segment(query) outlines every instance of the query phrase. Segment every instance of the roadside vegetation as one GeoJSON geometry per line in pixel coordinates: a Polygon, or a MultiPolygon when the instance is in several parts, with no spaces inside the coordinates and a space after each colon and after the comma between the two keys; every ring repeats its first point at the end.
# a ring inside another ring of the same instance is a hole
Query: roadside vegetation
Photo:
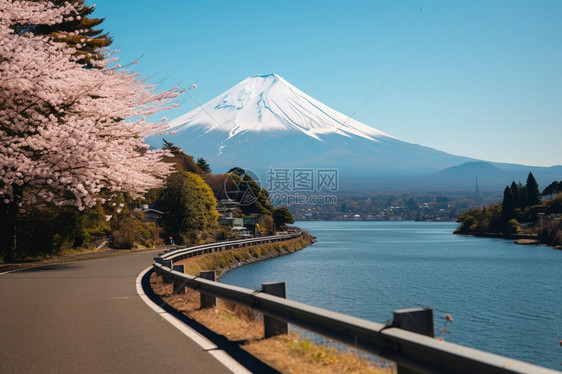
{"type": "Polygon", "coordinates": [[[122,66],[109,49],[113,39],[100,27],[104,20],[90,17],[95,9],[83,0],[57,1],[53,2],[25,0],[16,2],[3,1],[0,53],[1,60],[0,103],[0,263],[35,261],[73,251],[90,251],[109,243],[115,249],[152,248],[173,239],[176,244],[201,243],[233,237],[232,230],[218,225],[217,205],[226,195],[225,184],[242,181],[257,200],[240,207],[239,217],[254,215],[260,224],[259,235],[272,234],[286,223],[292,223],[294,219],[270,205],[267,193],[240,168],[236,167],[224,174],[212,174],[211,166],[202,158],[195,160],[167,141],[161,149],[152,149],[143,141],[146,136],[165,133],[167,127],[166,118],[151,120],[156,113],[177,106],[176,99],[182,93],[177,87],[157,94],[155,87],[128,69],[136,60],[122,66]]]}
{"type": "Polygon", "coordinates": [[[473,209],[461,214],[456,221],[462,224],[454,233],[479,236],[494,235],[500,235],[509,237],[520,236],[534,239],[531,243],[550,245],[554,247],[562,247],[562,182],[554,181],[541,192],[533,175],[530,172],[525,185],[513,181],[511,185],[505,188],[502,201],[482,208],[473,209]]]}
{"type": "MultiPolygon", "coordinates": [[[[264,338],[263,317],[258,313],[250,309],[218,298],[216,308],[201,309],[199,292],[187,288],[186,294],[173,294],[173,285],[164,283],[162,277],[153,273],[150,280],[153,291],[172,307],[218,334],[238,344],[253,356],[282,373],[359,373],[388,374],[396,372],[394,364],[382,359],[378,360],[363,353],[350,350],[342,352],[335,343],[331,345],[318,345],[290,330],[288,335],[279,336],[267,339],[264,338]]],[[[298,251],[313,242],[314,238],[306,234],[302,237],[284,242],[247,247],[189,258],[176,263],[185,265],[185,273],[197,276],[202,270],[215,270],[218,277],[233,268],[244,264],[298,251]]]]}
{"type": "Polygon", "coordinates": [[[134,249],[153,248],[169,243],[169,238],[173,238],[175,244],[200,244],[239,237],[229,227],[219,225],[217,207],[221,199],[227,198],[225,190],[230,180],[239,181],[244,177],[258,198],[254,203],[242,206],[241,211],[235,213],[237,217],[253,216],[258,220],[258,235],[272,235],[278,230],[283,230],[286,224],[295,222],[291,212],[284,207],[274,208],[268,200],[267,191],[258,186],[241,168],[235,168],[225,174],[212,174],[206,161],[201,158],[196,160],[171,143],[165,142],[164,149],[169,155],[162,160],[170,165],[173,171],[165,180],[163,186],[152,189],[141,197],[134,198],[127,192],[102,191],[96,195],[96,204],[81,211],[72,206],[41,203],[29,204],[14,217],[10,216],[7,205],[0,205],[0,232],[2,236],[0,251],[0,262],[22,262],[37,261],[70,252],[91,251],[102,245],[108,245],[116,249],[134,249]],[[163,214],[156,220],[147,220],[142,208],[149,206],[163,214]],[[15,225],[17,245],[12,247],[13,237],[8,230],[15,225]],[[199,167],[200,163],[206,171],[199,167]]]}

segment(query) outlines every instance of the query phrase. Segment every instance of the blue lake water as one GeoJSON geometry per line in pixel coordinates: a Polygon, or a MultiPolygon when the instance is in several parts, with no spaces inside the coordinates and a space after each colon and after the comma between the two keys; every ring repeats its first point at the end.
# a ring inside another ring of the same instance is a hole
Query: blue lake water
{"type": "Polygon", "coordinates": [[[548,247],[515,245],[510,240],[464,237],[451,234],[457,223],[411,222],[297,222],[296,224],[318,238],[318,242],[297,253],[241,267],[223,275],[221,282],[259,290],[262,283],[283,281],[287,283],[288,298],[331,310],[382,323],[392,319],[392,310],[420,307],[432,307],[434,311],[436,336],[442,336],[445,340],[558,370],[562,370],[562,315],[562,252],[548,247]],[[453,322],[448,324],[444,319],[446,312],[452,316],[453,322]],[[450,332],[440,333],[442,327],[450,332]]]}

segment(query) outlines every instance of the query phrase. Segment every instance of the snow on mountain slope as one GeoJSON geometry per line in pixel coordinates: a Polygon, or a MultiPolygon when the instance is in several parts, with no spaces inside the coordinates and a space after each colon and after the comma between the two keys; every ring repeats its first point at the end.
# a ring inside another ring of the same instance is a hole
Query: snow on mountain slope
{"type": "Polygon", "coordinates": [[[330,108],[301,91],[276,74],[269,74],[249,77],[224,93],[210,101],[201,107],[177,118],[170,122],[171,129],[179,132],[193,125],[206,126],[207,131],[218,130],[228,131],[230,138],[249,132],[296,130],[316,139],[321,140],[319,136],[334,133],[345,136],[353,135],[376,141],[376,137],[391,137],[330,108]]]}

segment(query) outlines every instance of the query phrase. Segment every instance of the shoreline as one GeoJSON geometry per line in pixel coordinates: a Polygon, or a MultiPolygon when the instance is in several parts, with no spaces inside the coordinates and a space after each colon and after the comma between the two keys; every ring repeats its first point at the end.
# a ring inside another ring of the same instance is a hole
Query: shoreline
{"type": "MultiPolygon", "coordinates": [[[[251,264],[264,261],[294,253],[295,251],[291,252],[291,251],[284,250],[280,252],[273,251],[266,254],[257,258],[251,258],[247,260],[243,261],[238,261],[230,263],[226,268],[221,268],[220,273],[216,275],[216,281],[220,280],[225,274],[240,267],[251,264]]],[[[303,249],[307,247],[303,247],[303,249]]]]}
{"type": "Polygon", "coordinates": [[[307,244],[301,248],[293,251],[290,251],[283,248],[281,252],[275,251],[271,251],[259,257],[253,257],[244,261],[239,261],[233,262],[228,266],[221,271],[220,275],[217,275],[217,280],[218,280],[229,271],[236,269],[245,265],[251,264],[287,255],[297,252],[306,248],[316,242],[316,238],[304,231],[301,238],[291,239],[294,240],[298,240],[304,237],[310,241],[307,244]]]}
{"type": "Polygon", "coordinates": [[[216,272],[216,279],[217,281],[226,273],[242,266],[290,254],[301,250],[315,243],[317,239],[303,230],[303,235],[297,238],[284,242],[272,243],[240,248],[234,250],[207,254],[202,256],[192,257],[177,262],[177,264],[184,264],[186,268],[185,273],[193,275],[197,275],[195,271],[189,271],[190,265],[193,270],[197,269],[201,270],[205,267],[216,272]]]}
{"type": "Polygon", "coordinates": [[[486,233],[476,234],[465,234],[461,233],[453,232],[454,235],[458,235],[467,237],[480,238],[492,238],[497,239],[512,240],[513,244],[521,245],[534,246],[532,245],[540,246],[549,247],[556,250],[562,250],[562,246],[551,246],[544,243],[539,242],[538,235],[534,234],[525,234],[521,235],[515,234],[486,233]]]}

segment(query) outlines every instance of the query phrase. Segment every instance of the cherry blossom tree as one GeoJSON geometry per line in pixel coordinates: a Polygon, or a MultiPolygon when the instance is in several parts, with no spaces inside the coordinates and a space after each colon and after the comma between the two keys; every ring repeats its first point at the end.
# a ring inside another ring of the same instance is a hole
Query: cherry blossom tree
{"type": "Polygon", "coordinates": [[[149,149],[143,137],[162,131],[166,121],[152,123],[145,118],[169,107],[172,100],[180,93],[175,88],[158,94],[154,87],[119,65],[108,53],[105,60],[96,62],[98,69],[86,69],[75,57],[76,50],[63,43],[58,43],[46,37],[26,32],[34,25],[53,25],[80,16],[71,4],[57,5],[47,2],[0,0],[0,200],[14,224],[16,212],[39,200],[60,205],[73,205],[80,210],[95,205],[97,193],[104,190],[125,191],[137,196],[152,188],[160,186],[164,177],[170,173],[170,166],[162,161],[167,151],[149,149]]]}

